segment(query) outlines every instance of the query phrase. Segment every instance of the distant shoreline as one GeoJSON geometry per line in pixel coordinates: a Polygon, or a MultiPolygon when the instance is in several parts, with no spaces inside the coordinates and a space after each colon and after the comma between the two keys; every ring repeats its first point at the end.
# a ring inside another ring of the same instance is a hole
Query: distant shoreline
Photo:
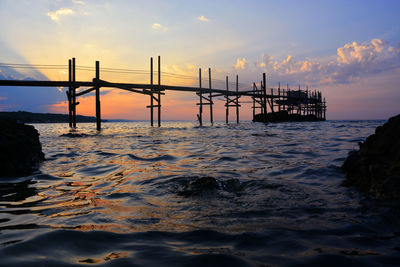
{"type": "MultiPolygon", "coordinates": [[[[17,111],[15,112],[0,112],[0,119],[14,120],[18,122],[25,123],[69,123],[69,118],[68,114],[41,113],[35,113],[23,111],[17,111]]],[[[77,122],[96,122],[96,117],[77,115],[77,122]]],[[[101,120],[104,122],[109,122],[106,120],[101,120]]]]}
{"type": "MultiPolygon", "coordinates": [[[[68,123],[69,119],[68,114],[46,113],[35,113],[23,111],[0,112],[0,120],[3,119],[14,120],[23,123],[68,123]]],[[[90,116],[77,115],[77,122],[82,123],[96,123],[96,117],[90,116]]],[[[385,121],[386,119],[332,119],[327,119],[327,121],[385,121]]],[[[102,122],[149,122],[149,120],[137,120],[115,119],[107,119],[109,120],[102,119],[102,122]]],[[[164,120],[164,122],[172,121],[187,122],[196,122],[193,120],[164,120]]],[[[241,122],[251,122],[251,120],[244,120],[241,122]]],[[[222,120],[214,122],[224,122],[222,120]]]]}

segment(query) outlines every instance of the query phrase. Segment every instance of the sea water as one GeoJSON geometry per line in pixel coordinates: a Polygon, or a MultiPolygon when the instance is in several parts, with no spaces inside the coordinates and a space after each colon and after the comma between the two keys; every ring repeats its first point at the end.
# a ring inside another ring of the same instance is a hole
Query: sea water
{"type": "Polygon", "coordinates": [[[36,124],[46,158],[38,172],[28,177],[6,178],[0,180],[0,266],[63,266],[86,265],[129,266],[205,266],[344,265],[397,265],[400,261],[400,226],[399,205],[371,199],[354,189],[341,186],[344,176],[340,168],[348,152],[358,148],[358,142],[363,141],[382,121],[336,121],[269,124],[245,122],[234,124],[217,123],[212,126],[198,127],[196,123],[168,121],[160,128],[150,127],[148,122],[104,123],[102,132],[96,132],[94,124],[81,124],[72,133],[66,124],[36,124]]]}

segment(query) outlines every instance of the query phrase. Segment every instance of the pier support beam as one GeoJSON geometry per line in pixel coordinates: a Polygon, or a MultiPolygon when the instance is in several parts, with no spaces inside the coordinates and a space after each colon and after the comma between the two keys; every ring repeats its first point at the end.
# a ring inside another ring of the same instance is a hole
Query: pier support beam
{"type": "Polygon", "coordinates": [[[305,114],[308,115],[309,115],[309,93],[308,86],[305,88],[307,88],[306,91],[306,110],[305,114]]]}
{"type": "Polygon", "coordinates": [[[72,58],[72,96],[72,124],[73,128],[76,128],[76,104],[77,106],[76,97],[76,84],[75,86],[76,78],[76,63],[75,58],[72,58]]]}
{"type": "Polygon", "coordinates": [[[154,108],[157,108],[158,114],[157,113],[158,123],[158,127],[162,126],[161,125],[161,73],[160,56],[158,56],[158,85],[155,86],[154,83],[153,79],[154,75],[153,66],[153,59],[151,56],[150,61],[150,95],[149,93],[150,99],[150,105],[146,107],[150,109],[150,121],[152,128],[154,125],[154,108]]]}
{"type": "Polygon", "coordinates": [[[100,77],[100,72],[99,61],[96,61],[95,65],[96,71],[96,81],[97,85],[95,86],[96,102],[96,128],[99,132],[101,129],[101,119],[100,100],[100,86],[98,85],[100,77]]]}
{"type": "Polygon", "coordinates": [[[259,90],[256,84],[257,83],[253,83],[253,94],[252,98],[253,102],[253,121],[255,121],[256,115],[256,110],[259,109],[260,111],[261,116],[264,116],[265,109],[264,100],[264,96],[263,83],[261,80],[260,84],[260,88],[259,90]]]}
{"type": "Polygon", "coordinates": [[[158,127],[161,127],[161,59],[159,55],[158,57],[158,96],[157,100],[158,104],[158,127]]]}
{"type": "Polygon", "coordinates": [[[154,124],[154,107],[153,90],[154,92],[153,83],[153,59],[151,56],[150,61],[150,81],[151,89],[150,89],[152,93],[151,92],[150,99],[150,115],[151,125],[153,128],[154,124]]]}
{"type": "Polygon", "coordinates": [[[209,70],[209,87],[210,91],[209,94],[210,110],[210,121],[213,126],[213,109],[212,94],[212,90],[211,73],[211,68],[207,69],[209,70]]]}
{"type": "Polygon", "coordinates": [[[72,128],[72,88],[71,84],[72,80],[72,61],[70,58],[68,62],[69,64],[69,70],[68,75],[69,87],[67,93],[68,103],[68,107],[69,123],[69,127],[72,128]]]}
{"type": "Polygon", "coordinates": [[[281,96],[280,81],[278,84],[278,112],[282,111],[281,110],[281,96]]]}
{"type": "Polygon", "coordinates": [[[199,109],[198,120],[201,127],[202,125],[202,118],[203,108],[203,104],[202,85],[201,68],[199,68],[199,90],[198,94],[200,98],[199,101],[199,109]]]}
{"type": "Polygon", "coordinates": [[[253,121],[255,120],[256,108],[256,99],[254,95],[256,94],[256,86],[254,82],[253,84],[253,94],[252,98],[253,104],[252,108],[253,110],[253,121]]]}
{"type": "Polygon", "coordinates": [[[264,117],[264,122],[266,122],[267,116],[267,99],[266,82],[266,73],[263,73],[263,80],[262,84],[263,96],[263,105],[264,113],[263,111],[264,117]]]}
{"type": "Polygon", "coordinates": [[[273,88],[271,88],[271,95],[270,104],[271,112],[274,113],[274,102],[273,104],[274,101],[273,88]]]}
{"type": "MultiPolygon", "coordinates": [[[[202,82],[201,69],[199,69],[199,91],[195,93],[200,97],[199,101],[200,102],[195,104],[198,105],[199,105],[199,114],[197,114],[197,116],[200,126],[204,125],[203,124],[203,115],[202,117],[203,110],[203,106],[208,105],[210,105],[210,120],[211,124],[213,124],[213,120],[212,107],[213,103],[212,100],[212,89],[210,92],[209,96],[207,97],[204,92],[205,91],[202,87],[202,82]]],[[[209,78],[210,76],[209,83],[209,84],[211,90],[211,75],[210,68],[209,70],[209,78]]]]}
{"type": "Polygon", "coordinates": [[[236,120],[238,124],[239,122],[239,109],[240,105],[239,104],[239,100],[238,100],[240,96],[238,92],[238,76],[236,76],[236,91],[229,92],[229,87],[228,76],[226,76],[226,96],[225,94],[226,102],[225,106],[226,108],[226,122],[228,125],[229,119],[229,107],[236,107],[236,120]],[[231,94],[233,98],[229,98],[231,94]]]}
{"type": "Polygon", "coordinates": [[[228,93],[229,91],[228,76],[226,76],[226,91],[227,93],[225,97],[226,97],[226,106],[225,104],[226,108],[226,124],[228,124],[229,120],[229,100],[228,93]]]}
{"type": "Polygon", "coordinates": [[[236,75],[236,99],[235,103],[236,107],[236,116],[237,124],[239,124],[239,96],[240,98],[238,91],[238,75],[236,75]]]}

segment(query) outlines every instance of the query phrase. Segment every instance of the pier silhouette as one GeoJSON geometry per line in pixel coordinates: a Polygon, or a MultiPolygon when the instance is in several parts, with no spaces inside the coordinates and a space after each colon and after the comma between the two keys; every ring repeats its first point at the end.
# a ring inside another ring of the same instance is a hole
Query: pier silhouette
{"type": "MultiPolygon", "coordinates": [[[[149,83],[130,83],[112,82],[101,79],[100,74],[101,70],[99,61],[95,61],[95,77],[90,81],[76,81],[76,74],[77,67],[75,58],[68,60],[68,81],[22,80],[0,80],[0,86],[41,87],[63,87],[68,88],[66,92],[68,101],[69,126],[75,129],[78,103],[78,97],[95,91],[96,126],[97,130],[101,130],[101,105],[100,92],[101,88],[115,88],[139,94],[148,95],[151,103],[146,107],[150,109],[150,124],[154,126],[155,108],[157,112],[157,125],[161,127],[161,96],[170,91],[193,92],[199,97],[197,118],[200,125],[203,125],[203,108],[208,105],[211,125],[214,121],[213,112],[214,99],[218,97],[225,97],[225,123],[229,122],[229,110],[234,107],[236,115],[236,123],[239,123],[239,109],[242,103],[252,103],[253,115],[253,121],[266,122],[297,121],[317,121],[326,119],[326,102],[320,91],[302,90],[299,85],[297,90],[291,90],[288,84],[284,90],[279,83],[277,88],[266,88],[266,73],[262,73],[262,80],[258,83],[249,84],[245,90],[239,90],[239,76],[235,76],[234,90],[230,90],[228,75],[225,80],[225,89],[214,88],[211,73],[211,68],[208,68],[208,85],[203,87],[202,78],[202,71],[199,67],[198,86],[190,86],[168,85],[161,83],[162,74],[161,69],[161,57],[158,55],[158,71],[153,70],[153,58],[150,58],[150,71],[141,73],[150,75],[149,83]],[[251,102],[238,101],[243,97],[251,97],[251,102]],[[157,74],[157,83],[154,82],[154,74],[157,74]],[[77,91],[82,87],[87,89],[77,91]]],[[[35,65],[23,64],[14,64],[0,63],[0,67],[13,68],[28,67],[35,68],[35,65]]],[[[103,68],[103,71],[120,72],[132,72],[132,70],[103,68]]],[[[64,65],[40,65],[56,68],[64,65]]],[[[89,67],[80,67],[79,69],[89,70],[89,67]]],[[[176,74],[166,74],[171,76],[176,74]]]]}

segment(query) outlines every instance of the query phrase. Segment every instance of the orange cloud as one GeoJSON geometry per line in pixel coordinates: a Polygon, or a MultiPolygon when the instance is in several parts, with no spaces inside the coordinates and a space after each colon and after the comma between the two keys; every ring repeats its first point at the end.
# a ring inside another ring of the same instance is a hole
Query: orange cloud
{"type": "Polygon", "coordinates": [[[236,65],[235,64],[235,69],[238,69],[236,70],[240,69],[244,70],[245,69],[247,65],[246,60],[245,58],[237,58],[236,65]]]}
{"type": "MultiPolygon", "coordinates": [[[[355,42],[349,43],[337,49],[336,60],[329,60],[320,59],[297,61],[290,55],[282,61],[274,60],[272,56],[262,54],[262,61],[255,61],[255,66],[270,74],[276,79],[284,80],[290,82],[302,82],[316,85],[336,83],[342,84],[357,81],[361,76],[379,73],[400,67],[400,50],[379,39],[373,39],[368,43],[362,44],[355,42]]],[[[241,66],[238,59],[237,66],[241,66]]]]}

